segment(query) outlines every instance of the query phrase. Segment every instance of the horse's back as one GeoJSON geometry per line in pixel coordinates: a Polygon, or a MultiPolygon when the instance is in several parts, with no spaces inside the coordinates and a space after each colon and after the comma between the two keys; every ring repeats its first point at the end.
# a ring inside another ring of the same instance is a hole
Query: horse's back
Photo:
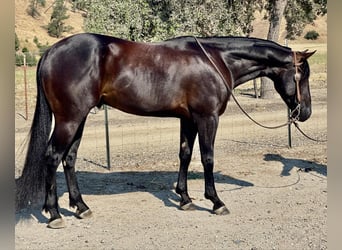
{"type": "Polygon", "coordinates": [[[189,38],[185,37],[158,43],[140,43],[128,41],[108,36],[85,33],[66,38],[57,43],[44,55],[42,64],[38,72],[43,81],[46,93],[54,111],[59,112],[71,105],[76,108],[72,115],[80,108],[83,114],[93,107],[104,103],[126,112],[141,115],[172,116],[190,116],[189,109],[196,109],[200,112],[213,112],[227,97],[226,89],[216,71],[209,65],[207,60],[199,50],[190,46],[189,38]]]}

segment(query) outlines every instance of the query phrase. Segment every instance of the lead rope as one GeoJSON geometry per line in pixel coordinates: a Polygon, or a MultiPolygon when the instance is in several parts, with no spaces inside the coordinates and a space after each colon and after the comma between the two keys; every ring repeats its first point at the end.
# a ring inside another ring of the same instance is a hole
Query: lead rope
{"type": "Polygon", "coordinates": [[[299,132],[305,137],[310,140],[317,142],[323,142],[321,143],[326,142],[327,142],[327,139],[324,140],[320,139],[316,139],[309,136],[301,130],[297,122],[293,121],[293,123],[299,132]]]}
{"type": "MultiPolygon", "coordinates": [[[[262,124],[258,122],[249,115],[242,107],[238,101],[233,93],[233,92],[226,80],[217,66],[213,61],[211,57],[203,47],[201,43],[198,41],[197,37],[194,36],[194,38],[197,43],[201,49],[212,65],[219,74],[226,86],[228,91],[231,95],[236,104],[243,113],[252,121],[259,126],[268,129],[275,129],[287,126],[292,123],[296,121],[298,116],[296,118],[292,118],[283,124],[275,126],[267,126],[262,124]]],[[[292,112],[293,113],[297,108],[292,112]]]]}

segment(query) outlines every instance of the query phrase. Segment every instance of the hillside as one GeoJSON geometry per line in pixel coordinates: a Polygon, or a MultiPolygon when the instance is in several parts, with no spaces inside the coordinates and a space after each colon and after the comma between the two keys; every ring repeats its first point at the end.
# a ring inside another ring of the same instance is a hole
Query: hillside
{"type": "MultiPolygon", "coordinates": [[[[27,14],[27,9],[29,5],[30,0],[15,0],[15,31],[19,39],[21,47],[27,47],[31,51],[37,50],[37,48],[33,41],[34,37],[37,37],[39,42],[44,45],[47,43],[51,45],[60,39],[55,38],[48,35],[47,30],[43,27],[48,25],[52,12],[53,8],[51,7],[54,1],[55,0],[46,0],[46,6],[39,9],[41,16],[37,18],[33,18],[27,14]]],[[[69,33],[64,33],[63,36],[67,36],[78,33],[83,32],[83,19],[81,11],[75,13],[71,11],[71,4],[67,3],[66,5],[68,9],[67,15],[71,16],[66,20],[65,24],[74,27],[69,33]]]]}
{"type": "MultiPolygon", "coordinates": [[[[48,36],[46,29],[44,27],[49,23],[52,10],[52,6],[54,0],[46,0],[46,7],[41,8],[39,9],[41,16],[37,18],[33,18],[27,14],[26,10],[29,4],[29,0],[15,0],[15,31],[19,39],[21,47],[26,47],[31,51],[37,50],[37,48],[33,41],[34,37],[37,37],[39,42],[44,45],[47,44],[51,45],[60,39],[48,36]]],[[[303,33],[303,37],[307,31],[314,30],[318,32],[320,36],[316,41],[308,41],[301,37],[290,43],[306,43],[310,42],[315,43],[326,43],[327,35],[327,16],[320,18],[313,24],[306,27],[303,33]]],[[[62,34],[66,36],[77,33],[84,32],[82,12],[71,12],[71,3],[67,3],[69,19],[66,20],[66,25],[71,25],[74,29],[67,33],[62,34]]],[[[263,20],[261,14],[256,13],[256,19],[254,22],[254,30],[251,36],[262,38],[266,38],[268,27],[267,21],[263,20]]],[[[285,22],[283,22],[281,36],[279,42],[283,43],[285,35],[284,29],[285,27],[285,22]]]]}

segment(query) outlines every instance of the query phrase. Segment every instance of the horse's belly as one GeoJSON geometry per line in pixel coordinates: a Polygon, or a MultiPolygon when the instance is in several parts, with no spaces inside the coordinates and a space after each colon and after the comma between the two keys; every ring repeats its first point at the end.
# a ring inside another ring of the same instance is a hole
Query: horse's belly
{"type": "Polygon", "coordinates": [[[139,115],[148,116],[177,117],[187,115],[188,111],[187,103],[179,96],[168,95],[165,93],[161,93],[157,94],[151,92],[149,93],[145,91],[132,91],[128,92],[124,91],[118,91],[114,95],[110,97],[108,96],[104,98],[105,103],[124,112],[139,115]]]}

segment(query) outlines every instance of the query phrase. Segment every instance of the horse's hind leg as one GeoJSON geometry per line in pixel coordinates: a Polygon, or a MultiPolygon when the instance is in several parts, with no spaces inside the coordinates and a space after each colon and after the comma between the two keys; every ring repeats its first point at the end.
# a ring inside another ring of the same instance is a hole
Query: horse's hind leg
{"type": "Polygon", "coordinates": [[[56,121],[54,131],[49,142],[45,160],[46,160],[47,169],[46,180],[46,192],[45,203],[43,207],[45,211],[50,213],[50,218],[48,226],[52,228],[61,228],[65,226],[58,209],[57,193],[56,180],[56,171],[67,149],[69,148],[79,126],[79,123],[75,122],[62,122],[56,121]]]}
{"type": "Polygon", "coordinates": [[[83,200],[79,189],[75,172],[75,164],[77,157],[77,153],[79,145],[81,140],[85,122],[85,119],[80,125],[77,131],[70,148],[65,154],[62,160],[67,185],[69,193],[70,207],[77,207],[76,216],[80,218],[84,218],[91,217],[92,213],[88,206],[87,206],[83,200]]]}
{"type": "Polygon", "coordinates": [[[185,119],[181,119],[180,145],[179,157],[180,159],[180,166],[176,191],[181,197],[180,207],[184,210],[190,210],[194,209],[194,207],[188,193],[187,186],[187,179],[188,169],[191,159],[193,148],[195,138],[197,134],[197,128],[193,121],[185,119]]]}
{"type": "Polygon", "coordinates": [[[214,143],[217,129],[218,125],[218,116],[213,115],[206,117],[197,117],[198,130],[199,136],[199,142],[201,154],[201,160],[204,168],[205,184],[205,197],[213,202],[214,205],[213,208],[214,213],[221,215],[230,213],[229,212],[224,203],[220,200],[217,194],[215,187],[213,171],[214,165],[214,143]]]}

